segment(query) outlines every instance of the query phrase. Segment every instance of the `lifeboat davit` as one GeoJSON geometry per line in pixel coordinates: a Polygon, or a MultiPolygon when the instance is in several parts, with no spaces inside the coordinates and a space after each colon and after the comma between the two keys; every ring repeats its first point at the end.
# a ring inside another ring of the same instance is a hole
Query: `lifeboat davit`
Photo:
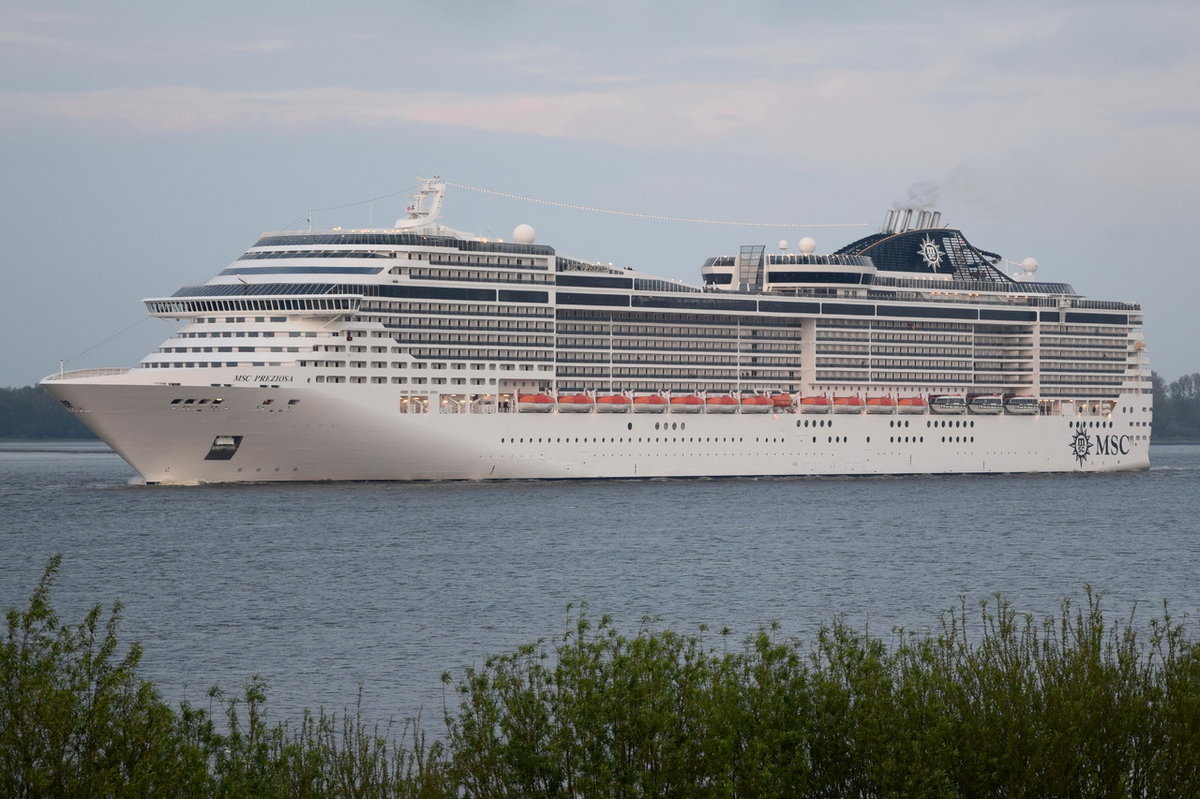
{"type": "Polygon", "coordinates": [[[727,395],[715,395],[704,398],[706,412],[711,414],[718,413],[733,413],[738,409],[739,405],[737,398],[727,395]]]}
{"type": "Polygon", "coordinates": [[[866,412],[869,414],[890,414],[895,412],[896,408],[896,401],[891,396],[871,396],[866,398],[866,412]]]}
{"type": "Polygon", "coordinates": [[[704,402],[702,398],[696,395],[682,395],[669,397],[669,406],[672,413],[697,413],[703,410],[704,406],[704,402]]]}
{"type": "Polygon", "coordinates": [[[793,404],[793,398],[790,394],[784,393],[778,393],[780,394],[775,394],[770,397],[773,407],[777,410],[783,411],[791,408],[793,404]]]}
{"type": "Polygon", "coordinates": [[[770,397],[758,395],[748,395],[740,398],[740,408],[742,413],[768,413],[774,409],[774,405],[770,397]]]}
{"type": "Polygon", "coordinates": [[[927,409],[928,405],[925,399],[920,396],[913,396],[909,397],[900,397],[897,401],[897,409],[900,414],[923,414],[927,409]]]}
{"type": "Polygon", "coordinates": [[[631,401],[629,397],[619,394],[601,395],[596,397],[595,404],[596,411],[599,413],[627,413],[631,405],[631,401]]]}
{"type": "Polygon", "coordinates": [[[559,413],[586,413],[591,411],[594,406],[594,401],[591,396],[584,394],[559,395],[557,402],[559,413]]]}
{"type": "Polygon", "coordinates": [[[971,413],[978,414],[992,415],[1001,413],[1004,406],[1002,396],[993,394],[982,395],[972,395],[969,399],[967,404],[971,413]]]}
{"type": "Polygon", "coordinates": [[[835,396],[833,399],[833,410],[835,413],[848,414],[854,414],[861,413],[864,407],[864,402],[862,398],[858,396],[835,396]]]}
{"type": "Polygon", "coordinates": [[[829,413],[831,406],[831,401],[826,395],[819,395],[817,396],[808,396],[802,397],[799,403],[801,413],[809,414],[812,413],[829,413]]]}
{"type": "Polygon", "coordinates": [[[947,415],[959,415],[965,413],[966,409],[966,402],[961,395],[954,394],[950,395],[939,395],[930,397],[929,407],[932,413],[947,415]]]}
{"type": "Polygon", "coordinates": [[[632,408],[634,413],[661,413],[666,410],[668,403],[667,399],[660,395],[643,395],[639,396],[635,396],[632,401],[632,408]]]}
{"type": "Polygon", "coordinates": [[[1018,415],[1033,415],[1039,413],[1040,408],[1038,398],[1029,396],[1010,396],[1005,401],[1005,412],[1018,415]]]}
{"type": "Polygon", "coordinates": [[[555,404],[553,397],[547,394],[527,394],[518,396],[517,407],[518,412],[523,412],[546,413],[552,410],[555,404]]]}

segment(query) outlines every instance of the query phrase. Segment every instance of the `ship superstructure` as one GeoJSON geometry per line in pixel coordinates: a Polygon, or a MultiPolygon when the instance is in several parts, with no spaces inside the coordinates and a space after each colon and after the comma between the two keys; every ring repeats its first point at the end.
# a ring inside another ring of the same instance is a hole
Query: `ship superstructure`
{"type": "Polygon", "coordinates": [[[1147,467],[1152,395],[1137,303],[1086,300],[1066,284],[1037,282],[1031,258],[1021,264],[1021,280],[1008,276],[1001,256],[977,248],[933,211],[890,211],[881,230],[828,255],[816,254],[811,238],[772,253],[759,244],[704,262],[701,286],[560,256],[522,224],[509,242],[478,238],[444,227],[438,219],[446,184],[425,180],[406,215],[390,229],[267,234],[208,282],[145,301],[151,314],[183,322],[177,333],[133,369],[75,371],[49,376],[42,384],[151,482],[290,480],[562,478],[1123,470],[1147,467]]]}

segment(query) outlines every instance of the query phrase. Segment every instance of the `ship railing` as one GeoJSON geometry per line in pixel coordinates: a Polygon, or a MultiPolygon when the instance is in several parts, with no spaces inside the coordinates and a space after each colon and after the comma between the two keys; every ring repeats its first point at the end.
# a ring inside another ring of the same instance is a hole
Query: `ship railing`
{"type": "Polygon", "coordinates": [[[50,381],[94,377],[122,375],[130,371],[130,367],[115,367],[113,368],[95,368],[74,370],[56,373],[48,376],[43,380],[50,381]]]}
{"type": "Polygon", "coordinates": [[[877,274],[871,284],[878,286],[888,286],[920,289],[930,291],[959,291],[973,293],[985,292],[1006,295],[1052,294],[1056,295],[1077,296],[1071,284],[1050,282],[1028,281],[995,281],[954,278],[947,280],[936,280],[895,277],[877,274]]]}
{"type": "Polygon", "coordinates": [[[1078,308],[1114,310],[1141,311],[1141,303],[1114,301],[1086,300],[1077,299],[1071,301],[1071,308],[1078,308]]]}
{"type": "MultiPolygon", "coordinates": [[[[464,276],[443,276],[408,275],[409,279],[416,281],[446,281],[492,283],[499,283],[538,287],[553,286],[553,277],[547,273],[540,273],[535,277],[544,278],[535,280],[530,276],[523,279],[515,278],[503,278],[485,273],[480,275],[464,276]]],[[[529,267],[512,266],[504,268],[519,269],[528,269],[529,267]]],[[[464,266],[460,264],[447,264],[447,266],[464,266]]],[[[429,262],[436,265],[441,262],[429,262]]],[[[470,266],[477,266],[475,263],[470,266]]]]}

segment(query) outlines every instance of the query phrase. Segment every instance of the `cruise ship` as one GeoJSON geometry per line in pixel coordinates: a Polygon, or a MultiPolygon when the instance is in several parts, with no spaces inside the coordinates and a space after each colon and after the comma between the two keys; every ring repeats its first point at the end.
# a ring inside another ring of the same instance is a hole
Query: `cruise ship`
{"type": "Polygon", "coordinates": [[[440,224],[446,182],[423,180],[404,217],[391,228],[268,233],[207,282],[144,301],[151,315],[179,322],[177,332],[134,367],[58,372],[41,384],[151,484],[261,481],[561,479],[1119,471],[1147,469],[1153,395],[1138,303],[1086,299],[1065,283],[1038,282],[1032,258],[1018,264],[975,246],[932,210],[892,209],[880,229],[829,254],[817,254],[814,241],[746,246],[703,262],[698,285],[560,255],[521,224],[507,242],[464,234],[440,224]]]}

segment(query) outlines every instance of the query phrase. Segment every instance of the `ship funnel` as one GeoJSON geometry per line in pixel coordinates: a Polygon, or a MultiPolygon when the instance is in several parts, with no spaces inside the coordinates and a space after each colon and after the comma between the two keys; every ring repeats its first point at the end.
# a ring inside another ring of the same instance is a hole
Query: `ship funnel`
{"type": "Polygon", "coordinates": [[[916,227],[918,229],[923,229],[929,227],[930,212],[926,210],[919,211],[916,227]]]}
{"type": "Polygon", "coordinates": [[[881,232],[885,234],[889,234],[894,232],[894,225],[897,213],[897,209],[888,209],[881,232]]]}
{"type": "Polygon", "coordinates": [[[900,210],[896,233],[902,233],[909,229],[909,224],[912,217],[913,209],[909,208],[900,210]]]}
{"type": "Polygon", "coordinates": [[[941,215],[941,211],[933,211],[931,215],[931,219],[929,225],[929,227],[935,228],[940,227],[941,215]]]}

